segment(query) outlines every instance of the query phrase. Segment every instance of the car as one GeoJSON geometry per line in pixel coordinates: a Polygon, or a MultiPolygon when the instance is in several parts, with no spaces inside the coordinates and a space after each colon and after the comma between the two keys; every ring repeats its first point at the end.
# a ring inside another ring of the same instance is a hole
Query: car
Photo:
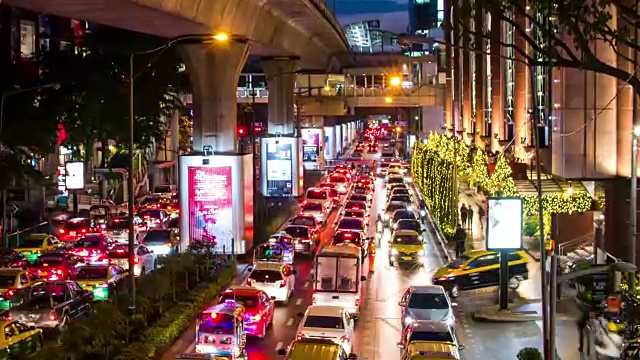
{"type": "Polygon", "coordinates": [[[345,176],[348,181],[352,181],[353,179],[353,174],[354,172],[352,168],[350,167],[339,167],[341,168],[336,168],[334,171],[330,176],[335,174],[336,175],[341,175],[345,176]]]}
{"type": "Polygon", "coordinates": [[[115,243],[115,242],[104,235],[100,233],[93,233],[91,234],[87,234],[81,238],[74,244],[72,246],[69,252],[83,258],[85,263],[106,262],[107,260],[107,254],[115,243]]]}
{"type": "MultiPolygon", "coordinates": [[[[107,223],[105,230],[108,237],[119,243],[127,244],[129,240],[129,218],[126,216],[111,218],[107,223]]],[[[146,229],[146,224],[137,215],[134,219],[134,240],[137,241],[141,236],[146,229]]]]}
{"type": "Polygon", "coordinates": [[[29,262],[32,262],[45,252],[61,248],[64,245],[54,236],[46,234],[35,233],[27,236],[20,241],[20,245],[14,249],[26,257],[29,262]]]}
{"type": "Polygon", "coordinates": [[[389,225],[390,223],[391,218],[393,214],[396,210],[405,209],[407,209],[407,204],[403,202],[389,202],[386,206],[383,213],[383,218],[385,225],[389,225]]]}
{"type": "Polygon", "coordinates": [[[79,268],[85,265],[84,259],[74,254],[62,251],[57,251],[55,252],[49,252],[39,257],[35,262],[30,265],[28,269],[41,278],[52,281],[61,280],[74,279],[79,268]]]}
{"type": "Polygon", "coordinates": [[[317,305],[310,305],[304,313],[298,313],[297,315],[302,318],[297,330],[296,340],[315,338],[321,338],[330,340],[342,346],[347,354],[351,352],[354,336],[354,319],[344,307],[339,306],[317,305]]]}
{"type": "MultiPolygon", "coordinates": [[[[486,250],[473,250],[465,253],[445,266],[440,268],[434,272],[432,279],[432,283],[436,285],[442,285],[449,293],[452,298],[457,298],[462,290],[481,288],[498,285],[500,276],[499,257],[499,253],[486,250]]],[[[524,251],[515,251],[508,254],[509,277],[508,287],[513,290],[517,289],[520,283],[524,280],[528,279],[528,257],[524,251]]]]}
{"type": "Polygon", "coordinates": [[[91,233],[93,230],[93,226],[91,220],[88,218],[74,218],[66,221],[64,225],[58,230],[59,234],[58,235],[59,239],[64,242],[72,242],[76,241],[87,233],[91,233]]]}
{"type": "Polygon", "coordinates": [[[283,264],[268,262],[257,262],[246,281],[246,285],[265,291],[270,297],[274,297],[276,301],[282,302],[283,304],[287,304],[294,289],[295,285],[295,275],[298,273],[288,264],[283,264]]]}
{"type": "Polygon", "coordinates": [[[317,219],[317,218],[313,216],[303,215],[298,215],[290,219],[290,224],[293,225],[297,225],[306,226],[315,230],[318,232],[321,230],[321,224],[317,219]]]}
{"type": "Polygon", "coordinates": [[[40,351],[43,346],[43,337],[42,330],[15,320],[8,319],[0,321],[0,327],[2,327],[4,335],[0,341],[0,359],[22,359],[27,358],[31,355],[40,351]]]}
{"type": "Polygon", "coordinates": [[[336,232],[341,230],[346,231],[355,231],[362,232],[366,234],[367,230],[367,225],[365,221],[361,219],[353,218],[342,218],[335,226],[336,232]]]}
{"type": "Polygon", "coordinates": [[[172,202],[166,201],[161,203],[160,208],[161,209],[170,217],[177,216],[180,214],[180,210],[178,205],[172,202]]]}
{"type": "Polygon", "coordinates": [[[285,227],[284,232],[292,237],[293,237],[294,241],[293,245],[295,252],[306,254],[313,254],[317,245],[319,237],[319,232],[310,227],[306,226],[298,225],[289,225],[285,227]]]}
{"type": "Polygon", "coordinates": [[[380,162],[382,163],[378,164],[376,171],[376,175],[379,177],[386,177],[388,168],[389,167],[389,163],[385,162],[380,162]]]}
{"type": "Polygon", "coordinates": [[[314,339],[307,339],[295,340],[289,345],[287,349],[281,348],[276,350],[278,355],[285,356],[285,360],[312,359],[316,358],[324,360],[357,360],[358,356],[355,353],[347,354],[342,346],[330,340],[312,338],[314,339]]]}
{"type": "Polygon", "coordinates": [[[355,184],[352,190],[352,194],[359,195],[363,195],[367,197],[368,201],[372,201],[373,199],[373,192],[367,187],[357,184],[355,184]]]}
{"type": "Polygon", "coordinates": [[[402,195],[396,195],[389,197],[388,202],[402,202],[406,204],[408,209],[411,210],[413,209],[413,205],[412,200],[410,196],[402,195]]]}
{"type": "Polygon", "coordinates": [[[305,198],[303,205],[313,203],[320,204],[324,212],[328,213],[334,204],[330,195],[330,191],[327,189],[319,187],[311,187],[306,191],[305,198]]]}
{"type": "Polygon", "coordinates": [[[367,216],[365,210],[357,209],[347,209],[342,213],[342,217],[347,218],[355,218],[359,219],[366,220],[367,216]]]}
{"type": "MultiPolygon", "coordinates": [[[[363,156],[361,152],[353,152],[351,155],[351,159],[358,160],[364,159],[363,158],[363,156]]],[[[362,151],[362,149],[359,150],[362,151]]]]}
{"type": "Polygon", "coordinates": [[[329,183],[335,184],[337,192],[343,195],[347,193],[350,188],[350,184],[346,176],[342,174],[338,173],[333,173],[333,174],[329,176],[329,183]]]}
{"type": "Polygon", "coordinates": [[[148,229],[157,228],[165,228],[169,220],[169,216],[165,211],[157,209],[144,209],[139,212],[139,216],[146,225],[148,229]]]}
{"type": "Polygon", "coordinates": [[[422,226],[422,225],[418,220],[412,219],[399,219],[399,220],[395,222],[392,229],[393,231],[410,230],[415,231],[420,234],[422,234],[425,230],[422,226]]]}
{"type": "Polygon", "coordinates": [[[234,302],[243,306],[245,310],[244,317],[244,329],[247,335],[255,336],[262,339],[266,336],[268,329],[273,323],[275,308],[274,299],[269,297],[266,292],[249,286],[239,286],[235,285],[230,287],[220,296],[220,303],[229,302],[234,302]]]}
{"type": "Polygon", "coordinates": [[[143,209],[150,208],[148,209],[160,208],[160,204],[164,201],[165,201],[165,197],[160,195],[154,194],[152,195],[148,195],[143,198],[140,202],[138,206],[139,206],[139,208],[143,209]]]}
{"type": "Polygon", "coordinates": [[[412,195],[410,191],[406,187],[396,187],[392,188],[391,192],[390,192],[389,196],[408,196],[412,199],[412,195]]]}
{"type": "Polygon", "coordinates": [[[371,206],[372,198],[368,197],[367,195],[357,194],[352,192],[349,198],[348,197],[348,201],[359,201],[364,203],[368,205],[366,206],[371,206]]]}
{"type": "Polygon", "coordinates": [[[346,210],[363,210],[367,215],[369,212],[369,205],[368,203],[364,201],[360,201],[350,200],[345,203],[344,208],[346,210]]]}
{"type": "Polygon", "coordinates": [[[13,249],[8,249],[4,248],[0,250],[0,268],[19,268],[26,269],[30,263],[30,262],[24,255],[17,251],[13,249]]]}
{"type": "Polygon", "coordinates": [[[298,214],[304,216],[312,216],[319,222],[324,224],[327,220],[328,214],[328,209],[326,204],[315,202],[310,202],[305,200],[301,205],[298,214]]]}
{"type": "Polygon", "coordinates": [[[388,176],[397,175],[404,175],[405,169],[403,168],[401,163],[397,162],[392,162],[391,164],[390,162],[387,172],[388,176]]]}
{"type": "Polygon", "coordinates": [[[391,196],[392,192],[396,189],[404,189],[408,190],[408,188],[406,184],[404,183],[397,183],[395,184],[390,185],[392,186],[387,187],[387,197],[391,196]]]}
{"type": "Polygon", "coordinates": [[[361,249],[362,261],[368,255],[369,245],[371,239],[366,237],[364,233],[357,231],[346,231],[343,230],[335,232],[333,237],[331,245],[338,245],[345,244],[349,243],[357,246],[361,249]]]}
{"type": "Polygon", "coordinates": [[[76,275],[76,281],[84,290],[93,292],[95,301],[103,301],[109,299],[111,296],[116,295],[120,284],[125,278],[128,272],[120,266],[111,264],[91,264],[93,265],[82,266],[76,275]]]}
{"type": "Polygon", "coordinates": [[[420,265],[424,264],[425,246],[421,235],[415,231],[407,230],[401,230],[393,233],[389,241],[389,255],[388,253],[389,266],[392,266],[396,263],[412,263],[420,265]]]}
{"type": "Polygon", "coordinates": [[[437,321],[442,321],[448,324],[451,328],[455,329],[455,315],[453,309],[457,305],[452,303],[446,291],[442,286],[436,285],[421,285],[419,286],[411,286],[406,290],[398,304],[401,309],[401,321],[403,328],[407,326],[411,325],[415,322],[432,320],[437,321]]]}
{"type": "MultiPolygon", "coordinates": [[[[133,274],[137,277],[148,273],[156,269],[158,264],[157,257],[155,253],[142,244],[134,244],[134,251],[135,257],[133,258],[134,266],[133,274]]],[[[124,270],[129,270],[129,251],[127,245],[117,245],[112,248],[108,254],[109,263],[121,266],[124,270]]]]}
{"type": "Polygon", "coordinates": [[[0,268],[0,309],[8,309],[19,303],[23,300],[24,291],[30,287],[37,284],[40,284],[44,281],[32,272],[17,268],[0,268]]]}
{"type": "Polygon", "coordinates": [[[404,177],[402,176],[394,175],[392,176],[388,176],[386,180],[386,188],[388,189],[394,185],[397,184],[404,184],[405,182],[404,177]]]}
{"type": "MultiPolygon", "coordinates": [[[[399,220],[405,219],[408,220],[417,220],[417,216],[416,215],[412,210],[404,209],[399,209],[395,211],[394,211],[391,216],[389,220],[389,225],[392,230],[395,230],[395,226],[399,220]]],[[[420,234],[423,231],[419,231],[420,234]]]]}
{"type": "Polygon", "coordinates": [[[148,249],[154,252],[158,256],[166,256],[174,254],[178,252],[179,243],[175,237],[174,232],[170,229],[150,229],[144,236],[141,241],[142,244],[146,245],[148,249]]]}
{"type": "Polygon", "coordinates": [[[425,353],[448,354],[445,358],[454,360],[461,359],[459,352],[465,348],[458,340],[452,327],[444,322],[431,320],[431,321],[416,322],[404,329],[401,336],[401,341],[396,344],[401,350],[401,355],[403,360],[410,359],[409,354],[416,351],[425,353]]]}
{"type": "Polygon", "coordinates": [[[364,175],[366,176],[359,176],[356,181],[356,183],[362,186],[365,186],[372,190],[374,189],[374,182],[372,177],[368,176],[364,175]]]}
{"type": "Polygon", "coordinates": [[[339,204],[341,195],[337,190],[336,188],[336,184],[327,182],[323,182],[318,185],[318,187],[329,190],[330,194],[332,198],[333,206],[335,207],[339,204]]]}

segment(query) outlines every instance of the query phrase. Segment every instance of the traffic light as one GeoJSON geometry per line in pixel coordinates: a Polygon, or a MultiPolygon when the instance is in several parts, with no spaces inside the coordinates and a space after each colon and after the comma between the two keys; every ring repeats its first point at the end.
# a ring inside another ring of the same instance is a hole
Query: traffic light
{"type": "Polygon", "coordinates": [[[247,133],[246,127],[242,126],[238,126],[237,131],[238,138],[239,137],[244,137],[248,134],[247,133]]]}

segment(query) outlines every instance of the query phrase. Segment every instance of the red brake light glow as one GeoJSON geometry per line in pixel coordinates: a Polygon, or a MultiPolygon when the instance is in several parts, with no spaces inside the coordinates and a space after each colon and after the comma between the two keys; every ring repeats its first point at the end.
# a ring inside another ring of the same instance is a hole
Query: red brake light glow
{"type": "Polygon", "coordinates": [[[352,236],[352,234],[351,233],[348,233],[344,234],[344,237],[347,238],[351,238],[352,236]]]}
{"type": "Polygon", "coordinates": [[[211,319],[216,319],[217,317],[217,313],[211,313],[210,315],[211,319]]]}

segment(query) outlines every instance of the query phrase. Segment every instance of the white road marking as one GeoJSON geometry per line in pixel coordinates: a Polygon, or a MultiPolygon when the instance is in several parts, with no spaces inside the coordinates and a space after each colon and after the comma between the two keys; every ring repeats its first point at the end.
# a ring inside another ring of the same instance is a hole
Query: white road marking
{"type": "Polygon", "coordinates": [[[283,342],[278,342],[276,345],[276,351],[283,348],[283,342]]]}
{"type": "Polygon", "coordinates": [[[292,326],[294,322],[294,320],[295,319],[291,318],[287,321],[286,326],[288,327],[292,326]]]}
{"type": "Polygon", "coordinates": [[[303,286],[304,288],[308,288],[309,286],[309,282],[305,282],[303,286]]]}
{"type": "Polygon", "coordinates": [[[297,306],[301,305],[302,301],[302,300],[300,297],[298,300],[297,298],[295,305],[297,306]]]}

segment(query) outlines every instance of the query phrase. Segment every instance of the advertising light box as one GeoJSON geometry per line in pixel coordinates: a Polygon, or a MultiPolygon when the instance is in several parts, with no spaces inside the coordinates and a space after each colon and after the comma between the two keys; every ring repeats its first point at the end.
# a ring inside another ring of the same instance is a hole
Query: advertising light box
{"type": "Polygon", "coordinates": [[[303,163],[305,169],[316,170],[321,168],[323,161],[323,154],[321,151],[322,147],[321,139],[324,143],[323,129],[313,128],[306,128],[301,131],[303,146],[303,163]]]}
{"type": "Polygon", "coordinates": [[[65,165],[65,186],[67,190],[81,190],[85,188],[85,183],[84,162],[67,162],[65,165]]]}
{"type": "Polygon", "coordinates": [[[281,197],[300,196],[302,172],[302,150],[301,139],[292,137],[275,137],[271,138],[261,138],[261,191],[264,196],[271,197],[281,197]]]}
{"type": "Polygon", "coordinates": [[[523,244],[522,239],[522,226],[523,203],[522,198],[488,198],[487,227],[487,249],[492,250],[514,250],[521,249],[523,244]]]}
{"type": "Polygon", "coordinates": [[[331,126],[324,127],[325,135],[325,159],[336,159],[336,140],[335,127],[331,126]]]}
{"type": "Polygon", "coordinates": [[[340,125],[336,125],[335,128],[336,149],[336,150],[338,154],[342,154],[342,153],[344,149],[344,145],[342,135],[342,130],[341,132],[342,126],[340,125]]]}
{"type": "Polygon", "coordinates": [[[248,237],[245,231],[245,215],[251,215],[252,220],[253,206],[251,201],[247,204],[245,191],[252,191],[243,185],[246,177],[250,182],[251,176],[251,168],[244,165],[245,157],[250,157],[245,161],[251,162],[250,155],[241,156],[235,155],[221,155],[203,156],[194,155],[180,157],[180,201],[182,208],[182,215],[180,219],[180,236],[181,246],[184,250],[189,244],[200,241],[211,243],[218,253],[232,254],[232,250],[237,254],[243,254],[246,248],[252,245],[252,233],[248,237]]]}

